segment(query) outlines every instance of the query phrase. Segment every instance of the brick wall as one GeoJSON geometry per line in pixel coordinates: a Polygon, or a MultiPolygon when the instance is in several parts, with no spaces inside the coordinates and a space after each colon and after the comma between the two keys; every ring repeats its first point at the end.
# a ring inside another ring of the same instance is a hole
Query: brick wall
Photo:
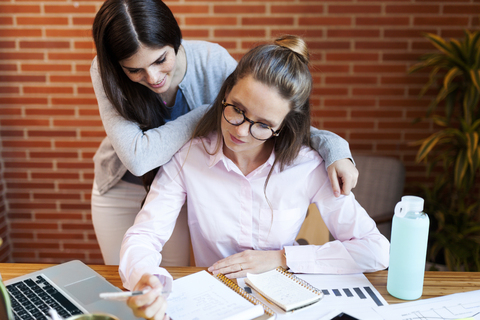
{"type": "MultiPolygon", "coordinates": [[[[90,263],[102,262],[90,219],[90,197],[93,174],[92,156],[105,134],[98,113],[88,71],[94,52],[90,31],[94,15],[102,1],[40,0],[0,0],[0,124],[5,187],[0,202],[0,236],[7,230],[2,216],[8,213],[13,259],[18,262],[59,262],[75,258],[90,263]]],[[[414,118],[423,115],[428,101],[416,98],[426,78],[425,74],[407,75],[406,71],[419,55],[433,49],[422,37],[422,32],[432,32],[445,37],[461,37],[463,28],[473,29],[479,26],[480,4],[479,0],[399,0],[395,1],[355,0],[310,1],[306,0],[219,0],[207,1],[179,0],[167,2],[178,19],[186,39],[203,39],[222,44],[237,58],[254,44],[284,33],[301,34],[307,41],[312,54],[312,68],[315,84],[312,100],[314,125],[337,133],[349,140],[353,151],[398,157],[406,164],[409,186],[425,180],[423,167],[414,163],[415,148],[407,143],[426,136],[434,129],[430,123],[411,124],[414,118]]]]}

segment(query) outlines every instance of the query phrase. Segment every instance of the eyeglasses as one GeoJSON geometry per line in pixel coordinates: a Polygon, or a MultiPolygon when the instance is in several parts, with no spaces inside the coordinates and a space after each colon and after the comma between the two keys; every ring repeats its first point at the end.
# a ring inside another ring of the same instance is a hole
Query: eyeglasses
{"type": "Polygon", "coordinates": [[[255,122],[246,117],[244,111],[243,111],[234,105],[226,103],[223,99],[222,103],[224,107],[223,111],[223,115],[226,121],[231,124],[235,126],[240,126],[246,121],[250,123],[249,131],[252,136],[256,139],[262,141],[268,140],[273,136],[279,136],[280,129],[276,131],[273,130],[272,127],[261,122],[255,122]]]}

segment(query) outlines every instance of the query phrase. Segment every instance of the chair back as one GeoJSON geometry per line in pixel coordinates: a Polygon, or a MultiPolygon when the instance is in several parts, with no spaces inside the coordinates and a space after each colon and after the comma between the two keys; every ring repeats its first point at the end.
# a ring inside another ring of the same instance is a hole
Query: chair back
{"type": "Polygon", "coordinates": [[[370,155],[357,155],[353,155],[359,174],[359,178],[356,187],[352,190],[356,199],[375,221],[380,232],[390,239],[391,227],[391,220],[392,220],[396,203],[400,201],[403,194],[405,181],[405,168],[402,162],[396,158],[390,157],[370,155]]]}

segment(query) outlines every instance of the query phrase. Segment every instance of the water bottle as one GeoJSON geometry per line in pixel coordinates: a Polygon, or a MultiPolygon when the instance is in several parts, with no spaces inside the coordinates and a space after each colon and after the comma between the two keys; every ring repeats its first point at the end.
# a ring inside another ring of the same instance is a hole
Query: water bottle
{"type": "Polygon", "coordinates": [[[387,291],[394,297],[405,300],[414,300],[421,297],[423,290],[424,274],[425,270],[427,246],[429,227],[429,218],[427,214],[423,213],[424,201],[422,198],[415,196],[403,196],[400,202],[395,206],[392,224],[390,255],[387,283],[387,291]]]}

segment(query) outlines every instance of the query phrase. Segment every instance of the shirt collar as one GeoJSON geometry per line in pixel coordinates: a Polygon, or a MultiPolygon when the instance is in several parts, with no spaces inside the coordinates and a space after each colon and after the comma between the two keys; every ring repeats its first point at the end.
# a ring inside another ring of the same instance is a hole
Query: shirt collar
{"type": "MultiPolygon", "coordinates": [[[[222,139],[219,149],[215,154],[215,149],[217,144],[218,138],[217,132],[212,132],[208,137],[205,142],[205,147],[209,154],[208,156],[209,160],[208,163],[208,167],[210,168],[216,165],[221,161],[227,169],[227,170],[231,171],[232,169],[231,164],[232,166],[232,161],[224,155],[223,150],[223,137],[219,137],[222,139]]],[[[272,167],[274,163],[275,159],[275,153],[273,149],[271,154],[265,163],[251,173],[258,171],[261,167],[262,169],[267,166],[272,167]]],[[[279,171],[279,167],[277,164],[274,168],[273,172],[276,173],[279,171]]]]}

